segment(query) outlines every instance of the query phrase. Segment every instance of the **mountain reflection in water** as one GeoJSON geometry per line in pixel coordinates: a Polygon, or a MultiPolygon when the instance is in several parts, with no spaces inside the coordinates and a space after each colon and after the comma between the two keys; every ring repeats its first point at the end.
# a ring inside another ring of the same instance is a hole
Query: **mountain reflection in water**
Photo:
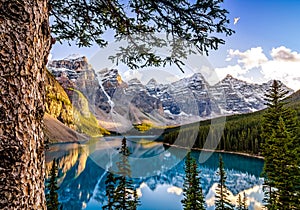
{"type": "MultiPolygon", "coordinates": [[[[107,137],[109,138],[94,139],[85,144],[52,144],[46,154],[46,178],[51,167],[51,163],[54,158],[58,161],[58,168],[59,200],[65,210],[89,209],[87,210],[100,209],[106,203],[105,188],[106,170],[111,167],[115,170],[119,156],[117,148],[121,146],[121,137],[107,137]]],[[[182,190],[185,175],[184,170],[184,160],[183,158],[186,154],[187,150],[171,147],[167,147],[160,143],[154,141],[150,138],[128,138],[128,146],[131,152],[130,161],[134,185],[137,189],[141,204],[138,209],[141,210],[176,210],[182,209],[181,201],[183,197],[182,190]]],[[[230,192],[230,199],[234,205],[237,201],[239,195],[245,192],[250,209],[261,209],[263,196],[262,187],[263,180],[260,176],[263,166],[263,160],[253,158],[234,154],[222,154],[227,177],[226,185],[230,192]]],[[[214,209],[215,190],[218,180],[216,173],[218,166],[219,153],[201,152],[211,156],[205,163],[199,164],[201,172],[201,182],[206,201],[207,209],[214,209]]],[[[193,151],[192,155],[197,161],[201,151],[193,151]]]]}

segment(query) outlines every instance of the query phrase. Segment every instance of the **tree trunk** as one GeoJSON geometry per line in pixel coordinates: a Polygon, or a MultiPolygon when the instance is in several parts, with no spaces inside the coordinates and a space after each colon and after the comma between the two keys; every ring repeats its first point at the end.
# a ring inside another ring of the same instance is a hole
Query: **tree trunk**
{"type": "Polygon", "coordinates": [[[0,0],[0,209],[46,209],[44,191],[44,147],[42,125],[42,121],[44,113],[44,80],[45,74],[44,69],[50,49],[51,41],[48,18],[48,9],[47,0],[0,0]]]}

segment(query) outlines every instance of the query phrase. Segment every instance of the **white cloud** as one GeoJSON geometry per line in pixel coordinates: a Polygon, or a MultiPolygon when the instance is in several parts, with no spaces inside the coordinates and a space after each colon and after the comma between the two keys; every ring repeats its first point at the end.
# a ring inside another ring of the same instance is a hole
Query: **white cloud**
{"type": "Polygon", "coordinates": [[[171,83],[177,81],[178,81],[179,78],[173,75],[171,76],[167,76],[165,79],[165,83],[171,83]]]}
{"type": "Polygon", "coordinates": [[[227,61],[231,61],[231,65],[224,67],[215,69],[220,78],[224,78],[227,74],[231,74],[234,77],[250,82],[255,83],[262,82],[266,82],[272,79],[278,79],[280,80],[289,87],[295,90],[300,89],[300,53],[291,50],[283,46],[277,48],[273,48],[270,52],[270,59],[268,59],[264,53],[261,47],[252,48],[243,52],[238,50],[234,50],[230,49],[228,52],[227,61]],[[237,57],[236,61],[232,60],[237,57]]]}
{"type": "Polygon", "coordinates": [[[147,188],[149,186],[144,182],[139,186],[141,187],[137,188],[137,194],[139,198],[143,196],[142,191],[143,188],[147,188]]]}
{"type": "Polygon", "coordinates": [[[300,74],[300,61],[290,62],[291,61],[281,60],[270,60],[270,61],[262,65],[261,70],[261,72],[267,80],[274,79],[278,79],[291,88],[295,89],[296,90],[300,89],[300,80],[299,82],[300,74]]]}
{"type": "Polygon", "coordinates": [[[141,72],[142,71],[134,70],[129,70],[127,71],[126,71],[122,73],[121,74],[122,78],[124,81],[128,81],[135,78],[139,80],[141,80],[142,76],[143,76],[141,72]]]}
{"type": "Polygon", "coordinates": [[[300,60],[300,54],[296,52],[292,52],[291,49],[289,49],[283,46],[277,48],[273,48],[270,54],[274,60],[282,61],[299,62],[300,60]]]}
{"type": "Polygon", "coordinates": [[[169,187],[167,190],[168,193],[174,194],[178,195],[178,196],[182,194],[183,190],[182,189],[175,186],[171,186],[173,187],[169,187]]]}
{"type": "Polygon", "coordinates": [[[233,77],[238,78],[245,81],[249,82],[253,82],[250,78],[243,76],[248,73],[248,69],[242,68],[242,66],[238,64],[235,65],[231,65],[221,68],[216,68],[215,70],[219,78],[222,79],[228,74],[232,75],[233,77]]]}
{"type": "Polygon", "coordinates": [[[238,50],[234,50],[230,49],[228,53],[229,53],[229,58],[228,56],[227,60],[230,60],[235,57],[238,57],[238,63],[242,65],[244,68],[249,69],[256,67],[260,67],[258,66],[265,62],[269,60],[268,59],[263,52],[263,49],[260,47],[255,47],[257,48],[252,48],[244,52],[242,52],[238,50]]]}

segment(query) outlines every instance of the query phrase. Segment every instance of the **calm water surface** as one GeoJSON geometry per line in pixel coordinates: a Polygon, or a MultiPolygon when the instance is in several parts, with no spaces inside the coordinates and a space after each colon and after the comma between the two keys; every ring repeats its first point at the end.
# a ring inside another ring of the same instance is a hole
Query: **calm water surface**
{"type": "MultiPolygon", "coordinates": [[[[119,158],[117,149],[120,145],[121,139],[116,137],[109,137],[107,138],[96,139],[85,144],[59,144],[51,145],[46,154],[47,170],[51,169],[51,162],[54,158],[58,160],[59,168],[58,181],[60,188],[58,192],[60,202],[63,206],[63,209],[69,210],[85,209],[89,210],[100,209],[106,203],[105,188],[106,170],[111,167],[116,170],[116,162],[119,158]]],[[[141,210],[178,210],[182,209],[181,201],[183,197],[182,190],[185,175],[184,170],[184,158],[187,151],[183,149],[166,147],[160,143],[152,141],[151,137],[147,138],[144,137],[136,138],[128,138],[128,144],[131,154],[129,159],[131,166],[134,184],[137,189],[141,204],[138,209],[141,210]]],[[[260,177],[263,166],[263,160],[232,154],[222,154],[227,177],[226,185],[230,192],[230,199],[234,205],[240,194],[246,193],[248,205],[250,205],[250,209],[261,209],[262,201],[263,197],[262,186],[263,181],[260,177]]],[[[218,166],[219,153],[194,151],[192,155],[198,162],[201,173],[201,179],[203,191],[205,197],[207,209],[214,209],[215,190],[218,179],[216,173],[218,166]]]]}

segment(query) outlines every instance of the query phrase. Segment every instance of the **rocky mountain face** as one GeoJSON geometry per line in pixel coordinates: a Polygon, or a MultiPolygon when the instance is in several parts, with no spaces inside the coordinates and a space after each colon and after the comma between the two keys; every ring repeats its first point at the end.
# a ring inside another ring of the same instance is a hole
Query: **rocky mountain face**
{"type": "MultiPolygon", "coordinates": [[[[46,79],[45,78],[46,92],[45,102],[46,113],[53,117],[53,120],[57,119],[65,125],[72,129],[90,136],[96,136],[108,133],[106,130],[101,127],[92,112],[94,107],[98,106],[109,112],[110,107],[106,97],[98,83],[93,70],[87,62],[86,57],[81,57],[79,58],[70,58],[58,61],[51,61],[48,65],[48,69],[46,79]]],[[[48,137],[53,136],[50,132],[52,132],[51,127],[48,130],[48,137]]],[[[51,142],[56,139],[49,139],[50,143],[51,142]]]]}
{"type": "MultiPolygon", "coordinates": [[[[158,98],[162,101],[164,110],[174,115],[182,113],[197,115],[201,117],[235,114],[247,113],[257,111],[265,108],[264,94],[268,91],[273,81],[259,85],[260,84],[251,84],[228,75],[222,80],[211,87],[200,73],[197,73],[189,78],[185,78],[173,83],[166,85],[158,84],[154,79],[150,80],[146,86],[149,94],[154,97],[158,98]]],[[[294,91],[283,84],[283,88],[289,91],[290,95],[294,91]]]]}
{"type": "Polygon", "coordinates": [[[230,75],[227,75],[225,78],[211,88],[212,95],[217,101],[219,105],[224,111],[226,113],[233,113],[237,114],[242,113],[247,113],[260,110],[265,108],[264,101],[264,95],[267,90],[261,85],[254,84],[250,84],[244,81],[234,78],[230,75]]]}
{"type": "Polygon", "coordinates": [[[162,111],[163,107],[162,102],[157,98],[150,95],[147,90],[145,86],[137,79],[133,79],[129,81],[128,80],[128,85],[126,89],[125,88],[126,93],[131,99],[131,103],[133,104],[139,109],[143,112],[147,113],[151,113],[152,111],[157,110],[162,111]]]}
{"type": "Polygon", "coordinates": [[[203,117],[207,117],[214,113],[220,114],[220,110],[216,103],[215,99],[211,97],[209,93],[210,89],[209,85],[200,73],[197,73],[189,78],[185,78],[170,84],[164,85],[155,83],[154,80],[150,80],[146,87],[148,91],[152,96],[160,99],[163,103],[163,109],[168,113],[175,115],[182,114],[187,115],[191,115],[203,117]]]}
{"type": "Polygon", "coordinates": [[[77,99],[73,97],[74,91],[71,90],[75,89],[81,92],[88,100],[91,104],[91,106],[96,106],[108,113],[111,107],[108,102],[108,98],[99,84],[94,70],[88,63],[86,57],[82,56],[75,56],[74,55],[62,60],[56,60],[50,61],[47,67],[50,72],[54,75],[56,79],[61,85],[65,90],[70,98],[73,102],[77,99]]]}
{"type": "MultiPolygon", "coordinates": [[[[141,124],[146,121],[159,125],[181,124],[184,122],[188,122],[215,117],[223,115],[247,113],[257,111],[265,108],[264,102],[264,95],[271,85],[272,81],[262,84],[251,84],[228,75],[222,80],[215,85],[211,86],[200,73],[196,73],[189,78],[185,78],[169,84],[160,84],[152,78],[146,85],[142,84],[138,79],[133,79],[127,82],[123,81],[117,69],[104,69],[96,73],[94,69],[89,65],[85,57],[72,57],[64,60],[52,61],[49,63],[48,67],[57,80],[67,92],[70,98],[72,98],[73,89],[79,90],[87,99],[89,103],[89,107],[95,114],[98,120],[108,122],[115,124],[141,124]]],[[[285,86],[283,87],[292,94],[292,90],[285,86]]]]}
{"type": "MultiPolygon", "coordinates": [[[[212,96],[218,101],[219,105],[224,111],[224,113],[232,114],[230,113],[236,114],[254,112],[266,108],[265,103],[264,95],[270,88],[273,82],[272,80],[266,83],[260,84],[252,84],[235,78],[228,74],[225,78],[211,88],[212,96]],[[220,97],[220,93],[224,93],[222,97],[220,97]]],[[[283,86],[283,88],[289,92],[289,95],[293,93],[294,91],[283,84],[279,81],[283,86]]]]}
{"type": "Polygon", "coordinates": [[[67,94],[64,89],[55,79],[50,73],[48,70],[46,75],[45,82],[46,90],[45,105],[45,109],[46,113],[57,119],[69,127],[73,129],[75,129],[75,123],[74,119],[73,106],[67,94]]]}

